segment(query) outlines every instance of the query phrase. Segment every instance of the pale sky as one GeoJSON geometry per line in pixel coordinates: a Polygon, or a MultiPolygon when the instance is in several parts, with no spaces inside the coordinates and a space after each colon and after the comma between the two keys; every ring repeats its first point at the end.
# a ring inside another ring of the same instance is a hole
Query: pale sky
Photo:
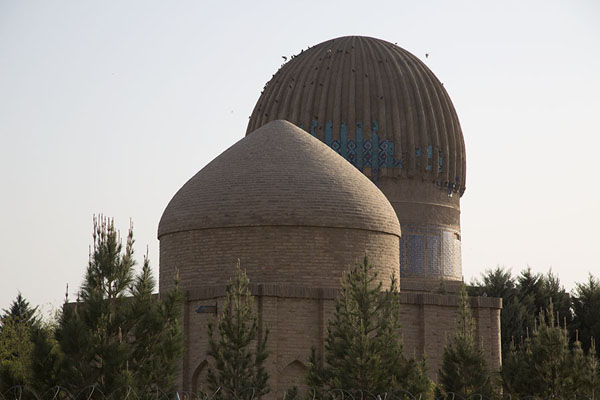
{"type": "Polygon", "coordinates": [[[461,201],[464,278],[469,281],[489,267],[506,266],[516,273],[527,266],[541,273],[552,267],[568,290],[592,273],[599,277],[600,197],[598,159],[600,155],[600,1],[536,1],[280,1],[16,1],[0,0],[0,309],[8,307],[18,291],[45,311],[61,305],[68,282],[72,299],[82,281],[92,240],[92,217],[99,212],[114,218],[122,232],[132,218],[139,262],[147,249],[158,277],[157,224],[169,200],[185,182],[212,159],[244,136],[249,116],[264,85],[286,57],[331,38],[348,35],[372,36],[396,43],[422,59],[445,85],[460,117],[467,149],[467,189],[461,201]]]}

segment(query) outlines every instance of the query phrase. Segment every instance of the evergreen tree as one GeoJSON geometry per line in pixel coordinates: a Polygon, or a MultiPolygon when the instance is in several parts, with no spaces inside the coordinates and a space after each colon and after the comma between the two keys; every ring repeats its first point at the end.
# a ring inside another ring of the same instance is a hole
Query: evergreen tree
{"type": "MultiPolygon", "coordinates": [[[[573,293],[572,301],[574,314],[574,321],[573,325],[574,331],[578,331],[578,335],[581,341],[582,346],[585,351],[589,351],[593,338],[600,338],[600,280],[594,277],[590,274],[586,283],[578,283],[573,293]]],[[[600,348],[596,348],[596,357],[600,356],[600,348]]]]}
{"type": "Polygon", "coordinates": [[[404,354],[399,332],[399,303],[396,280],[393,276],[389,290],[382,292],[382,284],[377,282],[377,274],[372,268],[366,256],[362,262],[345,274],[340,294],[336,301],[333,318],[329,323],[325,344],[324,364],[313,348],[310,358],[306,382],[315,389],[326,390],[342,389],[349,390],[366,390],[376,395],[397,390],[406,390],[416,395],[420,393],[430,393],[431,383],[426,375],[424,363],[407,359],[404,354]]]}
{"type": "Polygon", "coordinates": [[[35,392],[42,396],[50,391],[53,387],[57,385],[62,354],[54,335],[55,327],[52,322],[44,325],[39,329],[34,329],[31,333],[31,338],[33,346],[31,356],[32,381],[31,386],[35,392]]]}
{"type": "Polygon", "coordinates": [[[523,340],[517,345],[514,340],[511,342],[509,350],[503,358],[503,363],[501,371],[503,385],[506,393],[513,396],[526,396],[525,392],[530,393],[529,382],[533,369],[530,346],[531,342],[529,336],[520,338],[523,340]]]}
{"type": "Polygon", "coordinates": [[[25,386],[31,382],[31,357],[32,347],[30,327],[16,316],[10,316],[3,319],[2,329],[0,332],[0,394],[14,386],[25,386]]]}
{"type": "Polygon", "coordinates": [[[572,348],[572,354],[569,368],[571,372],[570,386],[569,391],[572,397],[581,398],[597,398],[600,393],[600,378],[598,375],[598,363],[596,355],[594,340],[592,338],[590,349],[587,355],[583,351],[581,343],[576,334],[576,338],[572,348]]]}
{"type": "Polygon", "coordinates": [[[502,298],[501,327],[501,344],[503,356],[505,359],[511,347],[511,343],[516,340],[525,336],[527,328],[529,324],[529,319],[526,306],[521,301],[517,287],[510,271],[503,268],[498,267],[486,271],[481,275],[481,280],[473,282],[469,290],[469,294],[475,296],[485,296],[502,298]]]}
{"type": "Polygon", "coordinates": [[[546,274],[536,274],[529,267],[521,272],[515,280],[509,271],[498,267],[493,270],[489,270],[482,274],[482,279],[474,282],[469,290],[472,295],[499,297],[503,299],[503,307],[501,315],[501,334],[503,358],[507,357],[513,341],[521,341],[530,332],[534,331],[536,318],[541,310],[547,310],[551,301],[554,309],[558,311],[560,319],[565,321],[568,328],[572,330],[571,298],[561,285],[558,277],[550,271],[546,274]]]}
{"type": "Polygon", "coordinates": [[[560,319],[565,321],[568,328],[572,323],[571,303],[570,296],[561,285],[558,277],[550,271],[546,275],[533,273],[529,266],[526,270],[522,271],[519,277],[517,286],[519,302],[526,307],[526,329],[532,331],[535,327],[535,321],[540,312],[549,309],[551,304],[554,311],[558,313],[560,319]]]}
{"type": "Polygon", "coordinates": [[[548,309],[551,303],[554,310],[560,319],[559,323],[563,324],[567,330],[571,330],[573,327],[573,317],[571,296],[560,283],[559,277],[550,270],[544,275],[542,275],[543,287],[543,295],[544,299],[543,303],[538,306],[540,307],[537,311],[548,309]]]}
{"type": "Polygon", "coordinates": [[[36,314],[37,312],[37,307],[31,307],[28,301],[24,298],[19,291],[16,298],[8,309],[3,309],[3,314],[0,318],[0,328],[1,330],[5,320],[10,320],[13,322],[18,321],[30,326],[38,325],[40,321],[36,314]]]}
{"type": "Polygon", "coordinates": [[[219,399],[250,399],[260,396],[269,392],[268,377],[264,367],[264,363],[268,355],[266,348],[268,336],[268,329],[263,336],[259,337],[257,318],[253,310],[253,298],[248,287],[249,281],[245,272],[241,270],[238,259],[235,275],[228,283],[226,298],[222,313],[217,322],[216,327],[212,322],[208,326],[208,339],[209,348],[207,353],[214,361],[214,368],[209,368],[207,373],[208,387],[219,399]]]}
{"type": "Polygon", "coordinates": [[[506,298],[510,296],[514,296],[516,288],[514,279],[510,270],[501,267],[497,267],[494,269],[488,269],[481,274],[481,280],[475,280],[468,289],[469,295],[476,296],[485,296],[501,298],[506,298]]]}
{"type": "Polygon", "coordinates": [[[566,329],[561,328],[555,318],[552,305],[551,305],[546,316],[541,311],[539,326],[535,329],[531,347],[531,360],[535,373],[532,377],[532,386],[538,386],[537,394],[546,397],[555,398],[559,396],[567,396],[569,387],[569,371],[570,359],[568,337],[566,329]]]}
{"type": "Polygon", "coordinates": [[[37,307],[31,307],[28,301],[23,296],[19,292],[16,298],[8,309],[4,309],[3,313],[0,317],[0,394],[13,386],[31,386],[33,374],[32,369],[32,354],[33,348],[32,337],[41,327],[40,319],[37,316],[37,307]]]}
{"type": "Polygon", "coordinates": [[[533,396],[540,398],[566,398],[574,395],[585,396],[591,396],[598,387],[597,366],[596,356],[592,353],[586,356],[581,348],[579,341],[574,342],[572,351],[569,347],[569,341],[566,327],[560,327],[556,319],[551,302],[547,313],[540,312],[538,322],[535,327],[531,338],[527,337],[519,348],[513,347],[509,355],[505,360],[502,370],[503,381],[506,393],[519,397],[533,396]]]}
{"type": "Polygon", "coordinates": [[[175,389],[174,383],[177,376],[177,360],[181,357],[183,349],[183,339],[181,327],[178,318],[180,311],[180,306],[183,302],[183,293],[179,290],[170,290],[164,299],[160,299],[153,293],[156,287],[147,255],[146,255],[141,273],[137,276],[131,292],[132,299],[129,305],[132,328],[127,337],[129,347],[128,364],[137,366],[130,370],[133,381],[138,389],[138,396],[145,394],[151,397],[151,393],[156,393],[157,388],[167,393],[175,389]]]}
{"type": "Polygon", "coordinates": [[[439,372],[439,389],[445,395],[452,393],[465,398],[477,394],[490,398],[493,394],[493,388],[490,375],[487,369],[484,353],[476,343],[475,332],[475,324],[471,314],[466,287],[463,284],[459,300],[458,313],[454,335],[444,349],[441,368],[439,372]]]}
{"type": "Polygon", "coordinates": [[[94,385],[105,394],[113,394],[127,384],[143,395],[145,392],[156,388],[167,389],[174,384],[175,360],[182,354],[182,344],[180,328],[177,319],[178,310],[181,304],[181,296],[177,287],[164,300],[151,294],[155,287],[147,257],[138,278],[134,276],[133,230],[130,226],[124,249],[113,221],[102,217],[94,220],[93,246],[84,281],[75,304],[65,301],[56,331],[56,338],[63,356],[59,365],[58,382],[73,393],[77,393],[88,386],[94,385]]]}

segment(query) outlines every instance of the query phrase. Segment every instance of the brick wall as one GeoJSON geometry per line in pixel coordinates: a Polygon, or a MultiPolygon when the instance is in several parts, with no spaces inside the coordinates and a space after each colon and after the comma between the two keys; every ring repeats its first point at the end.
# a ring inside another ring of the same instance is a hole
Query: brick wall
{"type": "MultiPolygon", "coordinates": [[[[337,289],[327,288],[312,288],[297,286],[260,284],[251,286],[251,291],[255,297],[255,304],[261,330],[269,329],[268,349],[270,353],[266,367],[270,376],[271,398],[281,398],[283,392],[294,385],[303,386],[304,374],[311,347],[315,347],[319,352],[323,352],[323,340],[326,334],[327,322],[333,313],[337,289]]],[[[405,351],[408,356],[426,357],[430,377],[436,380],[444,346],[454,329],[458,300],[456,295],[447,295],[416,293],[400,293],[401,309],[399,317],[402,325],[400,334],[404,340],[405,351]]],[[[216,315],[194,312],[199,305],[218,305],[219,312],[224,300],[225,287],[221,285],[188,291],[188,301],[185,307],[186,352],[182,363],[181,387],[185,390],[193,390],[202,387],[206,372],[206,352],[207,344],[206,323],[216,315]]],[[[478,340],[482,344],[490,370],[498,370],[500,366],[500,316],[501,300],[493,298],[471,298],[471,304],[476,323],[478,340]]]]}
{"type": "Polygon", "coordinates": [[[351,267],[366,254],[386,286],[392,274],[399,272],[398,253],[399,239],[397,235],[359,229],[287,226],[263,226],[255,227],[219,228],[179,232],[162,236],[160,242],[160,292],[172,286],[176,268],[178,269],[182,288],[187,289],[208,285],[222,284],[231,278],[235,270],[236,260],[240,259],[242,268],[246,270],[251,282],[305,285],[309,287],[335,287],[339,285],[343,272],[351,267]]]}

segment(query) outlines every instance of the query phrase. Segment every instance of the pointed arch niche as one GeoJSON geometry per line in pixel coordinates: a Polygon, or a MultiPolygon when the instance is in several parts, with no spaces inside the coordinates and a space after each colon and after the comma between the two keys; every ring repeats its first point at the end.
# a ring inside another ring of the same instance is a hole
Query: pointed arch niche
{"type": "Polygon", "coordinates": [[[295,386],[299,389],[303,389],[306,387],[305,380],[306,373],[307,367],[304,363],[296,359],[290,363],[282,369],[279,375],[279,388],[282,388],[282,391],[288,390],[295,386]]]}
{"type": "Polygon", "coordinates": [[[207,360],[203,360],[197,367],[194,371],[192,378],[192,391],[194,394],[198,394],[207,390],[207,378],[208,364],[207,360]]]}

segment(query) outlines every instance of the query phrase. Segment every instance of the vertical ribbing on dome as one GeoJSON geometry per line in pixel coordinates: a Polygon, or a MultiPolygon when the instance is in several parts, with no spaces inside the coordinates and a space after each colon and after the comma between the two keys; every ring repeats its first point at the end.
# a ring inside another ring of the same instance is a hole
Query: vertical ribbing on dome
{"type": "Polygon", "coordinates": [[[357,97],[356,72],[356,54],[354,51],[357,39],[356,37],[351,37],[349,42],[347,45],[345,50],[349,52],[350,56],[349,69],[347,72],[348,76],[348,108],[347,121],[346,121],[349,132],[355,132],[356,124],[356,101],[357,97]]]}
{"type": "MultiPolygon", "coordinates": [[[[420,147],[421,137],[421,133],[424,123],[424,119],[423,112],[424,112],[422,100],[416,84],[416,78],[412,66],[407,59],[407,55],[403,52],[397,51],[397,59],[402,68],[398,69],[402,72],[402,81],[406,83],[407,93],[403,100],[406,102],[411,102],[411,104],[404,104],[404,108],[408,110],[411,114],[411,124],[407,128],[407,133],[408,143],[406,156],[408,166],[407,171],[408,177],[413,177],[417,172],[417,157],[416,152],[420,147]]],[[[399,131],[397,135],[403,135],[399,131]]]]}
{"type": "Polygon", "coordinates": [[[299,68],[293,71],[291,78],[292,82],[290,84],[294,86],[294,92],[297,95],[291,96],[286,96],[285,100],[283,104],[283,110],[292,110],[291,120],[300,120],[302,110],[301,105],[303,90],[303,79],[306,72],[306,68],[304,68],[304,64],[308,61],[306,60],[300,60],[299,68]]]}
{"type": "MultiPolygon", "coordinates": [[[[401,150],[401,158],[406,164],[405,172],[409,164],[409,157],[414,153],[414,139],[412,135],[412,130],[408,128],[413,126],[415,116],[413,110],[405,105],[406,99],[410,98],[410,93],[408,85],[403,73],[401,73],[401,79],[397,79],[392,73],[390,79],[398,88],[397,92],[398,94],[397,103],[392,104],[397,106],[398,113],[394,113],[400,121],[398,128],[393,131],[395,143],[400,144],[401,150]]],[[[400,65],[401,61],[398,56],[392,49],[392,45],[387,52],[390,56],[391,67],[394,67],[394,71],[403,71],[400,65]]]]}
{"type": "Polygon", "coordinates": [[[448,187],[448,189],[462,194],[465,186],[465,152],[464,141],[456,112],[444,87],[424,63],[407,51],[393,44],[373,38],[353,36],[329,40],[302,52],[283,65],[266,86],[250,118],[247,134],[274,119],[285,119],[311,132],[331,146],[335,145],[342,156],[352,154],[356,159],[348,159],[371,176],[380,168],[386,176],[416,177],[448,187]],[[371,163],[363,162],[363,155],[371,156],[371,163]],[[373,127],[377,128],[377,138],[373,134],[373,127]],[[393,145],[393,154],[388,146],[393,145]],[[356,146],[350,151],[350,145],[356,146]]]}
{"type": "Polygon", "coordinates": [[[383,99],[384,90],[381,73],[381,68],[379,68],[377,56],[373,44],[369,41],[365,41],[369,54],[366,55],[376,62],[374,63],[370,63],[369,75],[372,74],[376,87],[376,91],[373,93],[372,98],[373,103],[376,104],[376,109],[377,113],[372,113],[372,118],[378,121],[378,133],[381,135],[386,135],[388,130],[386,122],[386,108],[383,99]]]}
{"type": "Polygon", "coordinates": [[[363,89],[362,102],[361,108],[363,110],[361,118],[363,137],[367,137],[370,132],[371,126],[370,119],[371,121],[371,97],[370,92],[371,92],[368,63],[368,58],[364,56],[365,51],[364,48],[365,44],[363,40],[360,40],[358,48],[361,52],[361,57],[362,63],[360,72],[362,74],[357,78],[361,81],[363,89]]]}
{"type": "Polygon", "coordinates": [[[308,88],[302,102],[302,106],[305,114],[305,120],[300,122],[301,126],[303,123],[304,129],[310,132],[312,125],[312,121],[316,119],[316,114],[313,108],[315,101],[318,84],[318,70],[314,67],[317,61],[319,55],[317,51],[314,51],[309,54],[307,53],[304,57],[308,65],[302,69],[306,70],[306,88],[308,88]]]}
{"type": "Polygon", "coordinates": [[[341,111],[343,74],[343,63],[337,61],[338,53],[337,49],[334,50],[329,55],[331,61],[329,69],[334,73],[334,78],[331,83],[332,92],[333,94],[330,98],[330,108],[328,114],[332,116],[330,122],[328,118],[327,123],[331,123],[333,135],[339,139],[339,134],[341,127],[341,111]]]}
{"type": "MultiPolygon", "coordinates": [[[[428,114],[429,118],[428,129],[428,146],[431,145],[433,149],[439,148],[439,137],[442,131],[445,131],[445,127],[443,113],[441,109],[440,100],[435,89],[430,71],[425,66],[418,63],[414,63],[415,68],[420,76],[419,82],[420,82],[423,88],[423,92],[427,101],[427,107],[434,111],[428,114]]],[[[432,161],[431,175],[436,176],[437,174],[433,167],[434,163],[432,161]]],[[[428,164],[426,162],[423,169],[427,170],[428,164]]],[[[432,160],[434,153],[432,150],[432,160]]]]}
{"type": "MultiPolygon", "coordinates": [[[[391,101],[391,110],[398,110],[401,112],[396,112],[388,113],[388,118],[386,122],[386,130],[397,134],[396,136],[402,136],[403,129],[400,122],[405,113],[403,109],[399,106],[398,100],[400,97],[398,94],[397,85],[403,81],[394,78],[394,74],[392,72],[392,55],[388,46],[384,46],[378,48],[385,72],[385,81],[389,83],[384,87],[388,90],[384,95],[384,101],[391,101]]],[[[402,159],[402,153],[404,146],[401,139],[396,142],[395,140],[394,156],[398,159],[402,159]]]]}

